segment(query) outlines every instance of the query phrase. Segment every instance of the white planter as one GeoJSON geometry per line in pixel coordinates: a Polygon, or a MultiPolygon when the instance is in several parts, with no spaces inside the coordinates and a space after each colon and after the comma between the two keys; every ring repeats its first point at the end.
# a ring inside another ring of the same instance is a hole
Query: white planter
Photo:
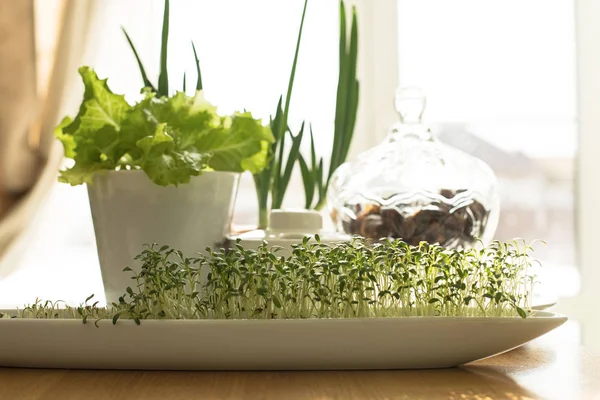
{"type": "Polygon", "coordinates": [[[230,228],[240,174],[227,172],[205,172],[200,176],[191,178],[190,183],[181,185],[164,187],[156,185],[141,171],[112,171],[96,177],[93,185],[88,185],[88,190],[99,258],[107,304],[118,301],[118,297],[124,294],[127,286],[132,286],[134,282],[130,279],[131,275],[122,271],[128,265],[135,270],[140,266],[132,259],[143,250],[144,244],[156,243],[162,245],[168,245],[180,250],[187,255],[191,255],[223,241],[230,228]]]}

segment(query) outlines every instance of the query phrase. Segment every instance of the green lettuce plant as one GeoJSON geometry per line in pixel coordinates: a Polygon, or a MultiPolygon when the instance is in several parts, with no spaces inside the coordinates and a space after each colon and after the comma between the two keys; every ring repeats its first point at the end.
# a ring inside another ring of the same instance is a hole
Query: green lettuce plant
{"type": "Polygon", "coordinates": [[[115,94],[109,88],[106,80],[100,80],[90,67],[81,67],[80,71],[85,87],[84,98],[76,119],[65,118],[55,131],[55,135],[63,144],[66,157],[74,160],[74,166],[60,172],[59,181],[75,185],[91,182],[95,173],[110,170],[142,169],[154,183],[164,186],[172,184],[176,185],[189,182],[191,176],[200,175],[203,170],[209,170],[241,172],[245,171],[258,172],[266,165],[266,148],[273,139],[269,128],[264,126],[248,112],[225,116],[218,115],[215,107],[205,100],[200,90],[192,98],[181,91],[170,97],[157,97],[156,93],[146,90],[144,99],[134,105],[129,105],[123,96],[115,94]]]}
{"type": "Polygon", "coordinates": [[[159,79],[156,88],[150,81],[136,49],[129,35],[123,30],[139,66],[144,86],[142,91],[143,99],[132,106],[122,96],[112,92],[105,79],[101,81],[90,67],[82,67],[79,71],[85,87],[84,97],[77,116],[73,119],[66,117],[55,130],[55,135],[63,144],[66,157],[74,161],[73,166],[60,172],[59,181],[75,185],[92,182],[95,173],[110,170],[143,170],[154,183],[164,186],[188,183],[191,177],[199,175],[205,170],[260,173],[267,165],[269,144],[274,141],[270,128],[264,126],[248,112],[236,113],[230,116],[219,116],[214,106],[204,99],[199,61],[195,46],[192,42],[197,74],[196,92],[194,96],[185,95],[185,77],[182,91],[170,96],[167,66],[167,57],[169,30],[169,0],[166,0],[163,19],[159,79]]]}
{"type": "Polygon", "coordinates": [[[363,239],[333,245],[321,243],[316,235],[314,241],[305,240],[293,248],[292,254],[287,257],[279,256],[265,244],[254,250],[246,250],[239,243],[231,249],[206,250],[206,254],[189,257],[167,246],[150,245],[136,257],[142,268],[137,274],[127,267],[123,272],[132,274],[133,283],[118,300],[107,308],[98,307],[97,302],[90,304],[92,295],[79,307],[61,307],[60,303],[39,301],[21,310],[17,316],[24,318],[79,318],[83,320],[131,319],[138,323],[145,319],[282,319],[404,317],[426,316],[447,317],[466,316],[489,317],[526,317],[530,314],[534,277],[528,273],[534,261],[531,256],[531,246],[518,242],[503,243],[496,241],[486,248],[453,250],[423,242],[416,246],[388,239],[373,246],[363,239]]]}

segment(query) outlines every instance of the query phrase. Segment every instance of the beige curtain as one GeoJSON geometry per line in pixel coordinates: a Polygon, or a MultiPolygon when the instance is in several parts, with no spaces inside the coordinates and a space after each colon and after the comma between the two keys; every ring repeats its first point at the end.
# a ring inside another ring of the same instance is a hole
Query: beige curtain
{"type": "Polygon", "coordinates": [[[27,142],[28,132],[36,118],[38,106],[36,90],[36,78],[33,0],[16,1],[0,0],[0,140],[0,194],[0,214],[14,201],[16,196],[30,187],[38,162],[36,155],[27,142]]]}
{"type": "Polygon", "coordinates": [[[53,137],[53,129],[63,114],[72,113],[76,108],[80,95],[75,88],[77,77],[75,73],[83,56],[92,18],[96,9],[100,4],[98,0],[55,0],[56,7],[48,8],[48,0],[0,0],[0,254],[31,220],[44,197],[56,180],[56,176],[62,157],[61,151],[53,137]],[[36,29],[45,18],[58,18],[59,23],[56,32],[56,44],[48,74],[43,78],[48,80],[38,81],[37,76],[42,62],[48,63],[49,56],[41,57],[36,50],[36,29]]]}

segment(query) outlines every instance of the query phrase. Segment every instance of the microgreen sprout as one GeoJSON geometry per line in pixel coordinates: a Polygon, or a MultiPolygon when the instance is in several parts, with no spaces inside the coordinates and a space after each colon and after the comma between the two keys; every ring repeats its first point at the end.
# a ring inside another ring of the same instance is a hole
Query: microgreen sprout
{"type": "Polygon", "coordinates": [[[287,257],[278,255],[278,249],[263,243],[257,250],[244,249],[238,241],[232,248],[216,250],[207,248],[205,253],[189,259],[179,251],[166,246],[148,245],[135,259],[142,265],[138,273],[127,267],[124,272],[132,274],[132,284],[119,299],[108,308],[98,307],[92,295],[79,307],[58,308],[59,302],[37,302],[19,311],[19,318],[79,318],[83,321],[109,319],[115,323],[120,319],[131,319],[139,324],[142,319],[287,319],[332,318],[409,317],[427,316],[526,317],[530,313],[534,277],[528,274],[534,261],[530,254],[532,248],[524,242],[514,241],[509,243],[495,242],[479,249],[449,249],[422,241],[417,247],[390,238],[374,245],[359,237],[347,243],[322,244],[317,234],[314,242],[305,238],[302,243],[293,246],[292,254],[287,257]]]}

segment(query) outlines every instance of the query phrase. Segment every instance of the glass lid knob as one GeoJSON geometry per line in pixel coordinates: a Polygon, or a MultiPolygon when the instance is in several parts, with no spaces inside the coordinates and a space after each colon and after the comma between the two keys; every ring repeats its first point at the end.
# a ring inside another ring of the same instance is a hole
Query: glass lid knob
{"type": "Polygon", "coordinates": [[[399,88],[396,90],[395,101],[395,107],[402,123],[407,124],[417,124],[421,123],[421,118],[425,109],[426,103],[426,97],[421,89],[413,87],[407,87],[405,88],[399,88]]]}

